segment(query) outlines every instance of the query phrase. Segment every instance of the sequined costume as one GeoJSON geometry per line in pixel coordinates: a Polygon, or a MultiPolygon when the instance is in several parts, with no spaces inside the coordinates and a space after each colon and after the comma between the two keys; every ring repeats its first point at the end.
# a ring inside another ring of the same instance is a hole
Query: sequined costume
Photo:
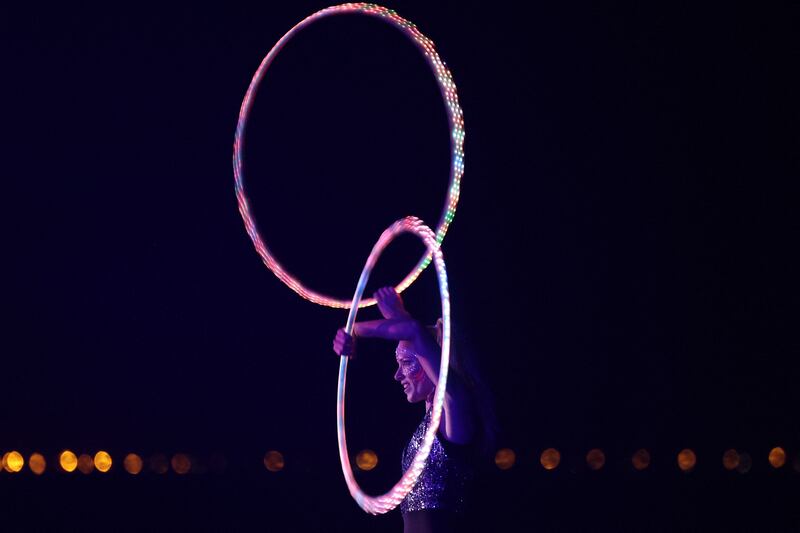
{"type": "MultiPolygon", "coordinates": [[[[416,484],[401,503],[401,510],[403,514],[415,511],[438,509],[460,514],[464,509],[467,487],[474,474],[470,464],[470,447],[448,442],[437,434],[423,470],[416,484]]],[[[409,468],[429,426],[433,409],[428,409],[422,421],[414,433],[403,454],[402,463],[403,472],[409,468]]]]}

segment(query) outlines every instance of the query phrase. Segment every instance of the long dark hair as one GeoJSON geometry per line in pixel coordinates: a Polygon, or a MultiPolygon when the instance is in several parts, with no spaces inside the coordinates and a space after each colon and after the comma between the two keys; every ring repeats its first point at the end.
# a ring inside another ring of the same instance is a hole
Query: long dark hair
{"type": "MultiPolygon", "coordinates": [[[[494,453],[499,430],[499,426],[495,412],[493,396],[480,366],[474,353],[451,328],[450,370],[457,375],[468,390],[471,404],[471,410],[477,424],[477,432],[475,440],[476,448],[481,455],[489,456],[494,453]]],[[[442,331],[443,323],[440,317],[436,324],[428,328],[441,346],[442,340],[442,331]]]]}

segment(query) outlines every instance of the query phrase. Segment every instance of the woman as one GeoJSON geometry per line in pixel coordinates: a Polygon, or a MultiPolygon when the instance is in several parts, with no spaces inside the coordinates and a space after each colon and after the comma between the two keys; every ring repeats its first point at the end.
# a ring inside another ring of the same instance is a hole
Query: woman
{"type": "MultiPolygon", "coordinates": [[[[467,488],[473,474],[473,463],[479,447],[489,449],[494,433],[490,405],[485,397],[481,397],[485,390],[477,374],[451,351],[450,371],[440,425],[424,470],[416,484],[401,504],[405,532],[431,532],[450,531],[456,519],[464,511],[467,488]]],[[[393,378],[401,384],[409,403],[425,402],[426,410],[425,416],[404,451],[402,465],[404,471],[409,467],[430,423],[434,393],[439,379],[441,351],[441,319],[434,328],[427,328],[407,312],[400,297],[392,287],[384,287],[374,294],[378,307],[384,319],[355,323],[352,337],[340,328],[334,340],[334,351],[341,356],[355,356],[355,338],[370,337],[398,341],[395,354],[398,366],[393,378]]]]}

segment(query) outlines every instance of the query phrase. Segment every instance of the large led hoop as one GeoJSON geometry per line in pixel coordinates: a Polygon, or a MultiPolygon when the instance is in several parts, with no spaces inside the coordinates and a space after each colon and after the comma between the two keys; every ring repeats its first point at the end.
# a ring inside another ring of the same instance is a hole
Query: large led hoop
{"type": "MultiPolygon", "coordinates": [[[[240,212],[247,231],[265,265],[285,284],[305,299],[318,304],[336,308],[349,308],[351,301],[330,297],[307,288],[281,265],[269,249],[260,235],[245,192],[243,162],[246,125],[256,92],[267,70],[278,53],[291,37],[307,25],[326,16],[352,13],[368,15],[384,20],[400,30],[414,42],[423,54],[434,74],[446,104],[451,136],[451,166],[448,192],[443,211],[435,235],[437,243],[441,243],[454,216],[460,192],[460,182],[464,168],[463,158],[464,128],[463,113],[459,105],[456,88],[450,72],[437,53],[433,42],[419,31],[413,23],[401,17],[388,8],[368,3],[349,3],[329,7],[312,14],[290,29],[273,47],[263,60],[253,78],[242,103],[234,141],[233,163],[236,193],[240,212]]],[[[408,275],[397,285],[396,290],[401,292],[410,286],[431,261],[431,253],[427,252],[408,275]]],[[[369,298],[359,302],[361,307],[373,305],[376,300],[369,298]]]]}
{"type": "Polygon", "coordinates": [[[431,421],[412,463],[398,482],[385,494],[375,497],[365,494],[355,480],[348,455],[345,428],[345,391],[348,357],[340,357],[340,363],[337,401],[337,429],[339,452],[343,473],[351,495],[362,509],[371,514],[382,514],[392,510],[402,501],[415,484],[424,467],[440,423],[445,394],[449,366],[450,346],[450,302],[446,269],[439,243],[434,232],[420,220],[414,217],[407,217],[392,224],[381,236],[373,248],[361,274],[351,305],[345,329],[347,333],[351,334],[361,298],[372,270],[384,249],[397,235],[407,232],[415,234],[423,240],[434,263],[438,278],[442,310],[443,326],[442,350],[438,381],[434,397],[431,421]]]}

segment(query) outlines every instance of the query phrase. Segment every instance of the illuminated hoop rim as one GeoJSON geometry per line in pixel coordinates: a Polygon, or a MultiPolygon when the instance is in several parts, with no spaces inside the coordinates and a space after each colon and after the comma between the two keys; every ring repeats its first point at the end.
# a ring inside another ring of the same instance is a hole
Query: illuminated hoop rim
{"type": "Polygon", "coordinates": [[[345,426],[345,392],[348,357],[340,357],[340,364],[337,397],[337,431],[340,460],[345,479],[351,495],[362,509],[371,514],[382,514],[392,510],[402,501],[415,484],[424,467],[439,426],[444,402],[449,365],[450,349],[450,301],[446,269],[440,246],[433,231],[417,218],[407,217],[397,221],[384,231],[369,256],[359,279],[347,320],[345,331],[351,335],[355,321],[359,303],[372,270],[385,247],[397,236],[402,233],[413,233],[422,239],[432,257],[438,278],[442,311],[443,327],[442,348],[439,376],[433,401],[431,421],[411,465],[396,484],[387,493],[375,497],[365,494],[354,478],[347,449],[345,426]]]}
{"type": "MultiPolygon", "coordinates": [[[[240,213],[244,221],[246,230],[263,262],[284,284],[309,301],[334,308],[348,308],[352,302],[318,293],[305,286],[279,263],[260,235],[245,192],[243,167],[245,131],[255,95],[266,72],[279,51],[300,30],[312,22],[331,15],[355,13],[372,16],[387,22],[400,30],[415,43],[423,54],[434,74],[446,105],[450,126],[451,163],[450,178],[447,197],[436,231],[436,243],[441,243],[454,216],[460,193],[460,183],[464,168],[463,157],[464,130],[463,113],[459,105],[456,89],[451,73],[436,51],[433,41],[421,33],[413,23],[401,17],[391,9],[368,3],[347,3],[326,8],[307,17],[290,29],[273,47],[263,60],[252,79],[241,106],[234,142],[233,163],[236,194],[240,213]]],[[[407,276],[395,288],[400,293],[410,286],[431,261],[431,256],[428,251],[407,276]]],[[[360,302],[361,308],[375,304],[374,298],[367,298],[360,302]]]]}

